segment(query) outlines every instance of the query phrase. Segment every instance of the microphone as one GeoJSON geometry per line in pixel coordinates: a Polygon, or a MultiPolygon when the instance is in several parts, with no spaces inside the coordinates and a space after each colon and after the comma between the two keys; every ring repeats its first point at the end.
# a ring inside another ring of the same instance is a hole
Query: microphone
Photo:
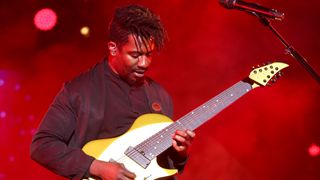
{"type": "Polygon", "coordinates": [[[261,6],[261,5],[255,3],[247,2],[239,0],[219,0],[219,3],[224,7],[228,9],[237,9],[239,10],[248,12],[255,15],[265,16],[266,17],[277,20],[283,20],[284,18],[284,13],[277,11],[277,10],[261,6]]]}

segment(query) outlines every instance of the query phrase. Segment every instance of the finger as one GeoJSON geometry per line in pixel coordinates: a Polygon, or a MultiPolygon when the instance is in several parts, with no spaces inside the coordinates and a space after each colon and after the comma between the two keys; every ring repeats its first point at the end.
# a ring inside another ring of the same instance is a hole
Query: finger
{"type": "Polygon", "coordinates": [[[119,167],[125,168],[124,164],[122,163],[117,163],[121,166],[119,167]]]}
{"type": "Polygon", "coordinates": [[[175,140],[172,140],[172,145],[176,151],[180,151],[177,143],[175,140]]]}
{"type": "Polygon", "coordinates": [[[186,139],[187,140],[191,139],[189,140],[191,140],[195,137],[195,133],[193,131],[187,130],[183,131],[179,130],[177,130],[174,135],[178,135],[186,139]]]}
{"type": "Polygon", "coordinates": [[[132,172],[126,169],[124,169],[123,174],[126,178],[133,179],[137,176],[132,172]]]}
{"type": "Polygon", "coordinates": [[[191,142],[193,138],[188,136],[184,137],[183,137],[179,135],[176,135],[172,138],[177,141],[177,145],[180,146],[190,146],[191,144],[191,142]]]}
{"type": "Polygon", "coordinates": [[[177,144],[182,144],[186,142],[186,138],[177,134],[176,133],[173,137],[173,139],[177,141],[177,144]]]}
{"type": "Polygon", "coordinates": [[[193,131],[187,130],[185,131],[186,135],[184,138],[185,138],[185,142],[183,143],[187,143],[185,144],[190,145],[192,140],[194,139],[195,135],[195,133],[193,131]]]}
{"type": "Polygon", "coordinates": [[[187,147],[184,145],[178,145],[178,142],[174,140],[172,141],[172,145],[176,151],[180,152],[186,150],[187,147]]]}
{"type": "Polygon", "coordinates": [[[193,131],[187,130],[186,133],[187,133],[189,137],[191,137],[192,140],[195,136],[195,133],[193,131]]]}
{"type": "Polygon", "coordinates": [[[184,143],[180,143],[180,142],[174,139],[172,141],[172,145],[175,150],[180,153],[183,152],[187,152],[187,150],[191,145],[191,141],[185,141],[184,143]]]}
{"type": "Polygon", "coordinates": [[[172,139],[175,140],[178,147],[180,148],[182,146],[188,147],[192,145],[191,144],[192,138],[189,137],[185,138],[177,135],[172,139]]]}
{"type": "Polygon", "coordinates": [[[188,135],[185,131],[177,130],[175,133],[175,135],[178,135],[183,137],[187,137],[188,135]]]}
{"type": "Polygon", "coordinates": [[[128,177],[123,174],[121,174],[121,176],[120,174],[118,178],[115,179],[120,180],[134,180],[134,178],[132,178],[128,177]]]}
{"type": "Polygon", "coordinates": [[[191,140],[189,139],[185,141],[182,145],[183,146],[187,147],[191,146],[191,140]]]}

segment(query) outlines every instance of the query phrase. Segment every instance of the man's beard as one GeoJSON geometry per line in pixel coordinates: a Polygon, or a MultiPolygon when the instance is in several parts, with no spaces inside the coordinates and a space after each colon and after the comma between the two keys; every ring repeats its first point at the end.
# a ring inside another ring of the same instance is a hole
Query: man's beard
{"type": "Polygon", "coordinates": [[[139,86],[143,84],[145,79],[145,76],[141,77],[136,77],[132,74],[129,75],[125,77],[122,78],[130,85],[139,86]]]}

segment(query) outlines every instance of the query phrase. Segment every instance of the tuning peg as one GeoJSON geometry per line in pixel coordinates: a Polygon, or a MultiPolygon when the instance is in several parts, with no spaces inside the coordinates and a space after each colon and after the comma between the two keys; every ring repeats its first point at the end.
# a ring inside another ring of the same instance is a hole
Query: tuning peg
{"type": "Polygon", "coordinates": [[[258,65],[255,66],[258,68],[260,68],[261,67],[259,63],[258,65]]]}
{"type": "Polygon", "coordinates": [[[275,76],[272,80],[271,78],[271,82],[274,83],[278,80],[277,79],[275,76]]]}
{"type": "Polygon", "coordinates": [[[280,71],[278,74],[279,77],[281,77],[285,74],[284,73],[280,71]]]}
{"type": "Polygon", "coordinates": [[[260,65],[256,65],[254,66],[250,67],[253,69],[261,68],[260,67],[260,65]]]}
{"type": "Polygon", "coordinates": [[[275,76],[276,80],[277,80],[283,76],[283,73],[282,72],[278,72],[275,76]]]}

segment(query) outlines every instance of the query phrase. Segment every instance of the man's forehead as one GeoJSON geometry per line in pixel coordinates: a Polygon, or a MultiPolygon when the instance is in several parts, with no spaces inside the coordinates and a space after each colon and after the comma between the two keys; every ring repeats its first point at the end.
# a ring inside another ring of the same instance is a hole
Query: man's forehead
{"type": "Polygon", "coordinates": [[[134,47],[135,47],[137,51],[145,51],[150,52],[148,51],[153,51],[155,47],[155,43],[153,38],[151,37],[148,39],[143,38],[140,36],[138,36],[131,34],[128,37],[128,44],[130,45],[134,45],[134,47]]]}

